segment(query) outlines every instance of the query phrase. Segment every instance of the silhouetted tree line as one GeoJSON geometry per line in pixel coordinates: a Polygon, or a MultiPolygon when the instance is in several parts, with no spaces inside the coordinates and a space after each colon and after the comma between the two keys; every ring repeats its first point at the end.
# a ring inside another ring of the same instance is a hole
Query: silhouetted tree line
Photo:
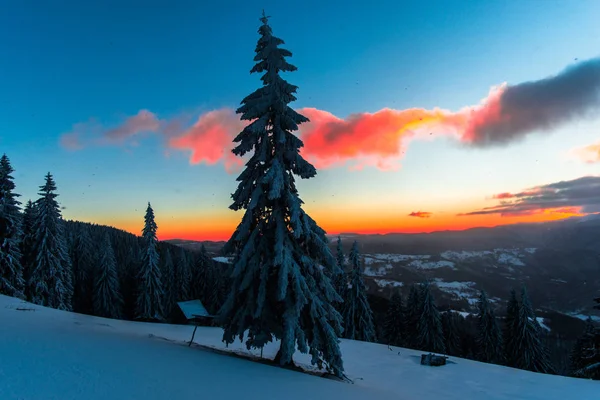
{"type": "Polygon", "coordinates": [[[111,318],[154,321],[181,321],[176,302],[199,298],[211,313],[216,313],[222,304],[227,286],[225,269],[211,259],[204,248],[197,254],[166,242],[158,242],[156,235],[157,228],[152,208],[148,203],[142,237],[111,227],[63,219],[58,201],[57,187],[51,174],[47,174],[35,201],[28,201],[21,211],[12,175],[14,171],[7,156],[0,158],[0,293],[25,299],[34,303],[58,309],[111,318]]]}

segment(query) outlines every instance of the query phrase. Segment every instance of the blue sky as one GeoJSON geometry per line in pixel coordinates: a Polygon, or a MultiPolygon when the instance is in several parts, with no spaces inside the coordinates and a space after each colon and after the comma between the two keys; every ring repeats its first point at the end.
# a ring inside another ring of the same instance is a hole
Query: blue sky
{"type": "MultiPolygon", "coordinates": [[[[300,88],[294,107],[314,107],[344,118],[353,113],[416,107],[430,109],[437,107],[454,111],[480,102],[494,85],[535,80],[557,73],[569,64],[598,56],[600,3],[596,1],[537,1],[340,2],[290,2],[107,1],[5,2],[0,20],[0,33],[7,39],[0,43],[0,117],[3,123],[0,145],[13,162],[18,190],[27,198],[33,197],[47,170],[55,174],[66,217],[116,225],[131,230],[140,225],[145,203],[152,200],[159,220],[173,236],[181,229],[188,236],[222,236],[241,216],[226,210],[236,179],[220,165],[190,165],[188,153],[165,148],[164,138],[154,135],[139,139],[136,146],[90,146],[75,152],[60,146],[60,136],[73,130],[74,124],[93,121],[106,127],[116,126],[145,108],[162,119],[183,118],[190,124],[205,112],[226,107],[233,108],[260,83],[257,76],[250,76],[260,14],[265,7],[275,34],[284,39],[298,71],[285,77],[300,88]]],[[[493,194],[598,173],[598,166],[565,158],[570,148],[591,144],[598,139],[599,118],[590,118],[560,126],[550,134],[533,135],[509,146],[484,150],[467,148],[449,138],[410,142],[398,171],[381,171],[373,166],[351,172],[344,166],[323,169],[317,178],[300,185],[310,214],[329,215],[324,228],[352,230],[352,223],[342,224],[344,220],[356,221],[357,229],[404,230],[406,213],[422,208],[435,213],[453,213],[465,203],[475,207],[493,194]],[[372,210],[387,210],[385,216],[372,210]]]]}

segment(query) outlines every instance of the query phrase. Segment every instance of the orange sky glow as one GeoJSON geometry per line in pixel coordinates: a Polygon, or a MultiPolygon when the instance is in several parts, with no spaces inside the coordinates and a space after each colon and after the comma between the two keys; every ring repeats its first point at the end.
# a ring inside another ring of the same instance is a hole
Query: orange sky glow
{"type": "MultiPolygon", "coordinates": [[[[330,234],[347,233],[372,234],[401,233],[419,233],[449,230],[462,230],[477,227],[489,227],[519,223],[537,223],[563,219],[582,215],[576,207],[567,209],[541,210],[527,215],[513,216],[501,216],[497,214],[465,216],[457,216],[455,212],[446,212],[432,215],[428,218],[410,217],[406,214],[401,215],[395,214],[379,215],[371,213],[347,216],[315,211],[310,214],[317,222],[323,228],[330,234]]],[[[157,214],[156,219],[158,226],[158,236],[160,240],[177,239],[182,239],[203,241],[208,240],[217,241],[228,240],[241,218],[242,212],[230,213],[213,217],[162,218],[157,214]]],[[[143,221],[126,220],[128,221],[112,220],[103,222],[135,234],[140,235],[143,221]]]]}

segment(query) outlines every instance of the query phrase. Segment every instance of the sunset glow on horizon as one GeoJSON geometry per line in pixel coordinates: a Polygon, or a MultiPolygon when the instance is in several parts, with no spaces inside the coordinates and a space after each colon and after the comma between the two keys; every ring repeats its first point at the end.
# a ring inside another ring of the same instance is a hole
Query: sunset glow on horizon
{"type": "MultiPolygon", "coordinates": [[[[281,75],[291,84],[298,86],[297,99],[290,106],[310,119],[295,132],[304,144],[300,154],[317,168],[317,177],[297,182],[304,209],[327,233],[418,233],[548,221],[600,213],[597,191],[600,179],[600,56],[595,38],[600,36],[600,3],[559,1],[543,9],[532,4],[492,2],[484,7],[471,7],[461,2],[440,2],[438,7],[389,1],[377,7],[292,4],[266,1],[274,34],[282,38],[298,71],[281,75]],[[556,25],[568,13],[568,23],[556,25]]],[[[140,235],[147,202],[155,209],[159,239],[228,240],[244,214],[227,209],[248,155],[242,158],[232,155],[233,139],[246,125],[234,111],[242,99],[262,85],[258,74],[250,74],[261,8],[240,1],[235,7],[192,3],[179,7],[139,7],[132,19],[127,6],[75,2],[63,11],[41,3],[35,10],[16,3],[4,14],[0,30],[16,40],[0,45],[6,59],[0,112],[4,125],[0,143],[15,169],[15,181],[21,201],[34,200],[48,170],[54,175],[64,218],[108,225],[140,235]],[[210,31],[211,41],[201,40],[210,31]]]]}

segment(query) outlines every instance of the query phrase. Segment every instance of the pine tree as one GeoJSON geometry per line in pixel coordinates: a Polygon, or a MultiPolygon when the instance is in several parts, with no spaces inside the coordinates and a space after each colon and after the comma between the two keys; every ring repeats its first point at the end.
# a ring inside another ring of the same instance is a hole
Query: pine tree
{"type": "Polygon", "coordinates": [[[155,222],[154,212],[149,202],[145,216],[145,225],[142,232],[145,247],[143,252],[138,279],[139,284],[138,293],[136,319],[147,320],[163,320],[164,315],[162,301],[163,295],[162,278],[159,264],[159,260],[157,232],[157,225],[155,222]]]}
{"type": "Polygon", "coordinates": [[[182,301],[186,301],[190,299],[190,287],[191,273],[187,255],[185,250],[181,247],[175,263],[176,275],[176,286],[178,289],[176,300],[177,302],[182,301]]]}
{"type": "Polygon", "coordinates": [[[161,273],[164,291],[163,304],[165,315],[171,317],[175,309],[177,300],[178,290],[176,286],[175,267],[170,251],[168,247],[164,247],[160,257],[161,263],[161,273]]]}
{"type": "Polygon", "coordinates": [[[418,323],[422,311],[422,304],[419,291],[416,285],[412,284],[410,289],[406,304],[405,313],[405,330],[406,332],[404,345],[413,348],[417,349],[419,344],[418,323]]]}
{"type": "Polygon", "coordinates": [[[120,280],[121,284],[121,291],[124,302],[123,313],[127,319],[135,319],[137,315],[138,290],[139,284],[138,279],[141,269],[141,250],[138,239],[129,246],[123,261],[120,280]]]}
{"type": "Polygon", "coordinates": [[[521,299],[519,310],[519,315],[517,329],[513,334],[515,338],[515,349],[517,353],[516,367],[522,369],[544,373],[553,373],[554,369],[550,363],[548,352],[541,340],[541,329],[529,300],[525,286],[522,286],[521,299]]]}
{"type": "Polygon", "coordinates": [[[516,367],[519,356],[517,346],[517,333],[520,325],[519,318],[519,311],[520,305],[517,299],[516,291],[511,288],[509,300],[507,304],[507,308],[504,326],[504,330],[503,334],[505,359],[507,365],[511,367],[516,367]]]}
{"type": "Polygon", "coordinates": [[[223,341],[231,344],[238,335],[242,340],[247,331],[246,345],[250,348],[260,348],[275,338],[281,341],[275,361],[283,365],[290,364],[295,350],[312,355],[312,363],[320,366],[324,364],[337,375],[342,375],[343,368],[338,338],[341,331],[340,316],[331,303],[340,298],[320,267],[331,270],[335,261],[329,249],[325,232],[303,211],[293,175],[304,179],[316,176],[316,169],[301,157],[299,150],[303,145],[301,140],[293,134],[300,123],[309,121],[287,105],[295,99],[296,87],[282,79],[280,72],[297,70],[284,59],[292,54],[279,46],[284,42],[273,35],[264,12],[259,30],[260,38],[256,47],[255,65],[250,72],[264,73],[261,78],[263,86],[245,98],[237,111],[243,120],[252,121],[233,141],[239,144],[232,150],[237,157],[252,152],[245,169],[238,178],[239,185],[232,197],[234,201],[230,208],[236,211],[245,208],[245,214],[225,248],[226,253],[235,255],[229,295],[219,312],[219,319],[224,327],[223,341]]]}
{"type": "Polygon", "coordinates": [[[502,343],[502,335],[493,310],[490,305],[485,291],[481,291],[478,306],[479,310],[478,317],[478,337],[477,342],[479,350],[478,359],[484,362],[499,364],[504,361],[502,343]]]}
{"type": "Polygon", "coordinates": [[[202,245],[199,255],[197,265],[197,274],[196,281],[199,287],[199,296],[198,296],[211,312],[218,311],[218,297],[219,287],[213,266],[213,263],[208,254],[204,245],[202,245]]]}
{"type": "Polygon", "coordinates": [[[453,356],[462,356],[462,350],[460,332],[460,323],[462,322],[460,314],[452,311],[448,311],[441,314],[441,319],[445,350],[446,354],[453,356]]]}
{"type": "MultiPolygon", "coordinates": [[[[336,269],[333,275],[333,284],[336,291],[342,300],[346,297],[346,291],[348,287],[346,272],[346,263],[345,256],[343,250],[341,237],[339,235],[337,239],[336,269]]],[[[341,312],[343,309],[343,302],[339,302],[341,303],[336,303],[336,309],[341,312]]]]}
{"type": "Polygon", "coordinates": [[[586,325],[583,334],[577,340],[572,351],[570,358],[570,370],[572,376],[581,377],[598,380],[600,377],[600,366],[593,368],[588,367],[600,364],[600,353],[597,346],[600,345],[600,333],[589,316],[586,321],[586,325]]]}
{"type": "Polygon", "coordinates": [[[344,336],[349,339],[371,342],[375,341],[375,331],[373,323],[373,314],[367,298],[366,288],[363,279],[362,274],[360,257],[358,249],[358,243],[355,241],[350,252],[349,259],[352,269],[350,273],[350,286],[346,292],[344,312],[344,336]]]}
{"type": "Polygon", "coordinates": [[[56,186],[52,176],[49,172],[45,178],[46,182],[40,189],[40,197],[35,204],[34,239],[33,254],[35,258],[29,281],[29,291],[31,299],[34,303],[54,308],[70,311],[72,307],[72,298],[73,292],[71,262],[69,257],[64,229],[64,225],[57,200],[56,186]]]}
{"type": "Polygon", "coordinates": [[[123,300],[120,292],[116,261],[113,248],[111,244],[109,235],[106,233],[101,247],[96,270],[94,286],[93,299],[94,314],[98,316],[117,319],[122,317],[123,300]]]}
{"type": "Polygon", "coordinates": [[[79,228],[79,234],[75,239],[71,258],[72,259],[74,283],[73,310],[80,313],[90,313],[93,309],[93,305],[92,301],[93,295],[95,277],[93,276],[96,269],[94,255],[95,251],[88,227],[84,225],[79,228]]]}
{"type": "Polygon", "coordinates": [[[12,174],[14,171],[5,153],[0,159],[0,293],[12,296],[23,298],[23,294],[25,283],[23,279],[23,268],[21,262],[22,257],[20,245],[23,234],[21,216],[19,206],[21,204],[17,199],[20,195],[14,192],[15,186],[12,174]]]}
{"type": "Polygon", "coordinates": [[[418,333],[418,343],[419,349],[432,352],[441,353],[445,352],[444,338],[440,315],[431,292],[429,282],[426,282],[421,285],[421,292],[420,296],[422,305],[420,317],[417,325],[418,333]]]}
{"type": "Polygon", "coordinates": [[[28,282],[29,282],[31,274],[33,270],[35,260],[34,253],[35,234],[34,230],[35,218],[35,204],[29,199],[25,206],[23,214],[23,237],[21,243],[21,264],[23,268],[23,277],[25,285],[24,292],[26,298],[31,299],[28,282]]]}
{"type": "Polygon", "coordinates": [[[389,345],[396,346],[404,346],[405,330],[405,312],[400,292],[397,289],[392,295],[385,315],[384,324],[384,331],[385,339],[389,345]]]}
{"type": "Polygon", "coordinates": [[[203,243],[199,252],[193,261],[193,267],[191,273],[190,292],[191,298],[201,300],[204,305],[210,309],[212,309],[212,301],[214,297],[213,292],[219,290],[214,285],[211,268],[212,264],[205,247],[203,243]]]}

